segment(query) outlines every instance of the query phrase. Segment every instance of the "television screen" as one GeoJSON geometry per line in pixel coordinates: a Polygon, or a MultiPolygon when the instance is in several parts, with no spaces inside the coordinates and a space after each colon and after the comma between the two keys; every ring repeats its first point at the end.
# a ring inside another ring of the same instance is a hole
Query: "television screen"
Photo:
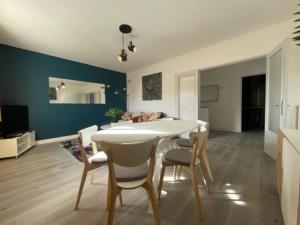
{"type": "Polygon", "coordinates": [[[13,136],[22,133],[26,132],[29,130],[28,111],[28,107],[26,106],[14,105],[3,105],[1,106],[0,107],[0,135],[5,138],[6,137],[13,136]]]}

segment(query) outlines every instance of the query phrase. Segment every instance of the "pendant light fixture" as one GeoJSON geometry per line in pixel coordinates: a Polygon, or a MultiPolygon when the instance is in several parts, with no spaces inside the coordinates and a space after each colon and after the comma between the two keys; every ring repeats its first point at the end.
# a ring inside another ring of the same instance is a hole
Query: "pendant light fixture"
{"type": "Polygon", "coordinates": [[[135,45],[133,45],[132,38],[132,33],[130,33],[130,37],[131,39],[128,46],[128,50],[134,53],[138,50],[137,49],[135,45]]]}
{"type": "Polygon", "coordinates": [[[124,35],[126,34],[130,34],[130,38],[131,38],[129,43],[128,48],[129,51],[135,53],[137,49],[135,45],[133,44],[132,39],[132,28],[131,26],[126,24],[123,24],[119,26],[119,29],[122,34],[122,47],[120,55],[118,56],[118,60],[121,62],[126,62],[127,60],[127,53],[124,46],[125,46],[125,40],[124,35]]]}
{"type": "Polygon", "coordinates": [[[122,48],[121,53],[118,57],[118,60],[121,62],[126,62],[127,60],[127,56],[126,51],[124,47],[124,33],[122,33],[122,48]]]}
{"type": "Polygon", "coordinates": [[[66,86],[66,84],[62,81],[56,86],[56,90],[59,91],[60,89],[64,89],[66,86]]]}

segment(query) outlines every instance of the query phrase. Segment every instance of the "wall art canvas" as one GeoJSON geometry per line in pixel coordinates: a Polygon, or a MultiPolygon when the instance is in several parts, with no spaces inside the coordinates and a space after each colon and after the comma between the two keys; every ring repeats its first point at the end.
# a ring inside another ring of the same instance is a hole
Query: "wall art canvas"
{"type": "Polygon", "coordinates": [[[162,74],[161,72],[159,73],[153,74],[145,76],[142,77],[142,89],[143,99],[144,101],[153,100],[162,100],[162,74]]]}

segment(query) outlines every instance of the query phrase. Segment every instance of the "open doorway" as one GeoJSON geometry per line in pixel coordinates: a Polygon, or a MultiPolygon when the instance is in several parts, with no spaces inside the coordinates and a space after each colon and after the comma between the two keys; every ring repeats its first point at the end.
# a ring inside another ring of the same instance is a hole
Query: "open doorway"
{"type": "Polygon", "coordinates": [[[242,132],[248,131],[257,132],[263,132],[265,127],[265,98],[266,78],[266,74],[261,75],[242,77],[242,132]]]}
{"type": "MultiPolygon", "coordinates": [[[[199,114],[198,118],[201,120],[208,121],[211,130],[235,132],[242,132],[242,81],[243,77],[251,77],[254,75],[266,74],[266,58],[263,57],[240,62],[200,71],[199,86],[199,114]]],[[[260,98],[264,98],[264,96],[260,94],[260,98]]]]}

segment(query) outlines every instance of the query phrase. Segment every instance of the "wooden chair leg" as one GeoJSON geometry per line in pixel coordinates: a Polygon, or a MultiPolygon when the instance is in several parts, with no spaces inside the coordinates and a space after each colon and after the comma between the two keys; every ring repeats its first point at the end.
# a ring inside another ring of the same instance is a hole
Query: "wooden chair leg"
{"type": "Polygon", "coordinates": [[[116,200],[117,196],[116,191],[112,189],[112,186],[110,189],[111,194],[110,192],[110,199],[108,211],[108,221],[107,225],[113,225],[113,221],[115,209],[116,200]]]}
{"type": "Polygon", "coordinates": [[[205,166],[201,163],[200,163],[199,167],[202,177],[204,185],[208,193],[212,192],[211,191],[210,183],[208,182],[210,182],[208,178],[208,174],[207,174],[205,166]]]}
{"type": "Polygon", "coordinates": [[[91,177],[90,184],[94,184],[95,171],[91,171],[91,177]]]}
{"type": "Polygon", "coordinates": [[[156,225],[160,225],[161,224],[160,219],[159,211],[158,210],[156,198],[154,190],[153,185],[152,183],[148,183],[147,185],[146,183],[145,189],[147,190],[149,198],[150,198],[151,203],[152,207],[155,220],[156,224],[156,225]]]}
{"type": "Polygon", "coordinates": [[[107,209],[108,211],[110,207],[111,197],[111,189],[110,178],[108,178],[108,181],[107,188],[108,186],[107,191],[107,209]]]}
{"type": "Polygon", "coordinates": [[[205,166],[211,182],[213,182],[213,177],[211,169],[210,164],[207,158],[206,152],[204,150],[203,155],[203,157],[202,155],[203,161],[205,166]]]}
{"type": "Polygon", "coordinates": [[[191,176],[193,189],[195,197],[196,206],[198,213],[199,218],[202,219],[203,217],[202,213],[202,209],[201,204],[199,191],[197,182],[194,169],[193,168],[190,172],[191,176]]]}
{"type": "Polygon", "coordinates": [[[76,211],[78,208],[82,193],[86,178],[88,171],[89,170],[85,167],[83,171],[82,177],[81,180],[78,194],[76,203],[75,208],[76,211]]]}
{"type": "Polygon", "coordinates": [[[178,175],[178,179],[180,182],[181,173],[182,167],[180,166],[179,165],[177,175],[178,175]]]}
{"type": "Polygon", "coordinates": [[[158,199],[160,199],[161,195],[161,193],[163,182],[165,171],[166,166],[164,165],[166,164],[162,163],[162,167],[160,176],[159,183],[157,190],[158,199]]]}
{"type": "Polygon", "coordinates": [[[120,190],[119,196],[118,194],[119,198],[120,206],[123,207],[123,203],[122,192],[120,190]]]}
{"type": "Polygon", "coordinates": [[[178,166],[179,165],[174,165],[173,174],[173,180],[176,181],[177,174],[178,166]]]}

